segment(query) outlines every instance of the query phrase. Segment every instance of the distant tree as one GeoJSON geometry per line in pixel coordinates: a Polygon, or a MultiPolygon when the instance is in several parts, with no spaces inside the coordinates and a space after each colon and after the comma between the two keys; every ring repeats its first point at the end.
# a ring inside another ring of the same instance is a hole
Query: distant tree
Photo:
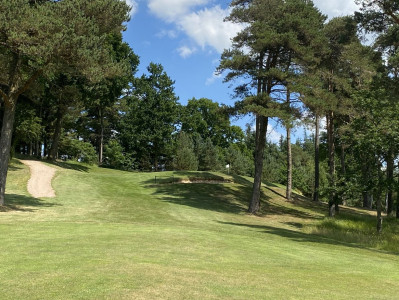
{"type": "Polygon", "coordinates": [[[164,163],[171,160],[172,147],[171,149],[172,134],[176,129],[175,127],[178,120],[178,98],[175,94],[173,85],[174,81],[169,77],[160,64],[151,63],[148,68],[149,74],[135,79],[133,83],[132,95],[127,98],[127,112],[122,116],[119,130],[122,144],[128,153],[134,155],[137,163],[140,164],[142,169],[152,168],[158,170],[160,163],[164,163]]]}
{"type": "Polygon", "coordinates": [[[231,130],[229,116],[225,110],[218,103],[206,98],[194,99],[188,100],[187,105],[182,107],[181,122],[181,130],[190,134],[197,133],[204,139],[210,138],[215,146],[228,147],[229,140],[233,139],[236,132],[231,130]]]}
{"type": "Polygon", "coordinates": [[[180,132],[177,137],[176,146],[175,156],[173,162],[174,169],[179,170],[183,170],[198,171],[198,159],[194,152],[194,147],[192,139],[190,135],[184,132],[180,132]]]}
{"type": "Polygon", "coordinates": [[[206,171],[217,171],[222,169],[221,161],[220,158],[220,154],[217,147],[213,145],[212,141],[209,137],[200,145],[199,164],[199,170],[206,171]]]}

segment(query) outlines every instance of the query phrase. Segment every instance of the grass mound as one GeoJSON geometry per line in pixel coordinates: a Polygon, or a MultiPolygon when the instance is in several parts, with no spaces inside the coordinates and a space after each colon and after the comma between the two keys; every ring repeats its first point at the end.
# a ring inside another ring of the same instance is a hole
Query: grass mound
{"type": "MultiPolygon", "coordinates": [[[[315,204],[299,196],[292,202],[285,202],[283,187],[269,184],[262,189],[262,213],[256,217],[248,215],[246,211],[252,185],[251,178],[211,173],[215,176],[234,182],[217,184],[154,184],[155,173],[132,173],[79,165],[58,163],[56,177],[53,184],[58,197],[50,199],[34,199],[25,191],[30,170],[13,160],[7,184],[6,209],[0,213],[0,249],[4,263],[0,271],[1,299],[394,299],[399,286],[398,253],[384,253],[361,242],[342,239],[343,234],[336,237],[329,236],[338,229],[343,232],[350,226],[344,223],[344,214],[353,215],[352,224],[371,221],[373,217],[359,214],[356,210],[344,209],[340,218],[333,222],[325,218],[326,207],[322,204],[315,204]]],[[[158,175],[180,178],[207,177],[203,172],[185,173],[163,172],[158,175]]],[[[364,232],[367,225],[359,225],[358,229],[352,229],[364,232]]]]}

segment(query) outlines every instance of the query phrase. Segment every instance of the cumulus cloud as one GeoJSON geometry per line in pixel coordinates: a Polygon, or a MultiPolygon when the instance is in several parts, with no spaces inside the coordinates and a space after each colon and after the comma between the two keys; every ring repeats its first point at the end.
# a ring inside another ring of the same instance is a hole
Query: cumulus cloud
{"type": "Polygon", "coordinates": [[[177,18],[190,12],[190,10],[194,7],[207,4],[210,0],[148,0],[148,6],[151,12],[155,14],[158,17],[166,21],[170,22],[174,22],[177,18]]]}
{"type": "MultiPolygon", "coordinates": [[[[174,24],[179,31],[183,32],[198,46],[204,51],[206,47],[210,47],[220,53],[225,49],[230,47],[231,43],[231,38],[235,36],[237,32],[243,29],[241,25],[223,21],[225,17],[229,14],[229,10],[222,8],[218,5],[210,7],[203,7],[214,0],[149,0],[148,7],[152,13],[164,21],[174,24]]],[[[179,48],[179,53],[187,55],[187,49],[179,48]]]]}
{"type": "Polygon", "coordinates": [[[332,0],[328,1],[322,0],[314,0],[314,2],[315,6],[319,8],[322,13],[326,14],[329,18],[353,14],[354,11],[358,10],[359,6],[354,3],[354,1],[342,0],[332,0]]]}
{"type": "Polygon", "coordinates": [[[184,58],[186,58],[190,56],[194,53],[195,53],[197,49],[195,48],[191,48],[187,46],[183,46],[177,49],[177,52],[178,50],[180,56],[184,58]]]}
{"type": "Polygon", "coordinates": [[[177,22],[182,31],[183,31],[189,36],[203,49],[207,46],[211,46],[220,53],[231,45],[231,38],[233,37],[243,28],[242,25],[223,21],[225,17],[229,14],[228,10],[223,9],[219,6],[213,6],[215,7],[203,9],[197,12],[193,12],[184,16],[180,19],[177,22]]]}

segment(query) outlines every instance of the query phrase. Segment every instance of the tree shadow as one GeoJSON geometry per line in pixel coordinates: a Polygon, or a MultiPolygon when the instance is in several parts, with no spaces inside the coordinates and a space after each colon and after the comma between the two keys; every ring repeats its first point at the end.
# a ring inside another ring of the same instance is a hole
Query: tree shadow
{"type": "MultiPolygon", "coordinates": [[[[161,184],[154,185],[152,179],[145,182],[147,184],[157,189],[153,194],[159,196],[161,200],[171,203],[188,206],[200,209],[237,214],[246,212],[252,189],[252,185],[247,184],[249,181],[244,178],[240,178],[236,176],[233,177],[234,183],[225,181],[226,177],[221,176],[206,172],[178,172],[177,176],[181,177],[185,177],[193,181],[201,179],[201,183],[189,184],[182,184],[178,183],[172,184],[161,184]],[[216,184],[210,184],[202,181],[219,181],[222,183],[216,184]]],[[[262,197],[263,201],[268,200],[268,197],[262,193],[262,197]]]]}
{"type": "Polygon", "coordinates": [[[90,167],[80,164],[76,163],[72,163],[60,161],[46,161],[46,163],[48,163],[64,169],[75,170],[75,171],[84,172],[89,172],[90,167]]]}
{"type": "Polygon", "coordinates": [[[18,211],[27,212],[32,212],[36,210],[35,208],[42,207],[48,207],[61,206],[61,204],[48,202],[44,200],[28,196],[23,195],[11,194],[6,194],[5,202],[7,203],[3,206],[0,206],[0,212],[18,211]]]}
{"type": "Polygon", "coordinates": [[[313,234],[309,234],[293,230],[282,228],[275,227],[267,225],[261,225],[238,223],[218,221],[221,224],[234,226],[245,227],[253,229],[261,230],[262,233],[275,235],[289,239],[296,242],[303,243],[315,243],[333,245],[353,248],[366,250],[377,253],[391,254],[395,255],[399,255],[399,253],[393,252],[382,251],[375,249],[370,248],[353,243],[339,241],[329,238],[323,237],[319,235],[313,234]]]}

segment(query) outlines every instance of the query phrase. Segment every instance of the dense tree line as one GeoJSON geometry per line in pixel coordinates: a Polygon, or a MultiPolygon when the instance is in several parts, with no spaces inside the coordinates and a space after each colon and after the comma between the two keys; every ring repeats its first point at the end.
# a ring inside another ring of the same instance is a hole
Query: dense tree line
{"type": "Polygon", "coordinates": [[[0,205],[4,204],[5,184],[10,154],[18,153],[51,159],[74,159],[116,169],[150,171],[175,170],[221,171],[255,178],[248,211],[255,214],[260,210],[261,182],[275,182],[287,185],[286,198],[291,201],[293,188],[318,201],[328,201],[330,217],[338,214],[341,203],[378,209],[378,231],[382,228],[381,210],[399,216],[399,163],[398,77],[399,20],[397,1],[357,1],[362,7],[355,15],[328,19],[309,0],[232,0],[229,21],[248,25],[233,39],[232,47],[223,51],[218,71],[225,76],[225,82],[238,83],[234,90],[237,102],[231,107],[206,98],[190,99],[183,106],[174,90],[174,82],[160,64],[150,63],[146,74],[136,77],[139,58],[123,40],[121,33],[128,18],[129,8],[123,0],[55,1],[0,0],[0,32],[0,118],[1,122],[0,149],[0,205]],[[266,134],[270,118],[276,119],[286,130],[286,137],[275,144],[267,140],[266,134]],[[291,131],[300,122],[311,126],[315,131],[292,144],[291,131]],[[243,129],[230,123],[230,116],[249,113],[254,117],[254,124],[243,129]],[[362,32],[373,32],[377,37],[372,46],[362,44],[362,32]],[[322,121],[326,123],[325,131],[319,127],[322,121]]]}

